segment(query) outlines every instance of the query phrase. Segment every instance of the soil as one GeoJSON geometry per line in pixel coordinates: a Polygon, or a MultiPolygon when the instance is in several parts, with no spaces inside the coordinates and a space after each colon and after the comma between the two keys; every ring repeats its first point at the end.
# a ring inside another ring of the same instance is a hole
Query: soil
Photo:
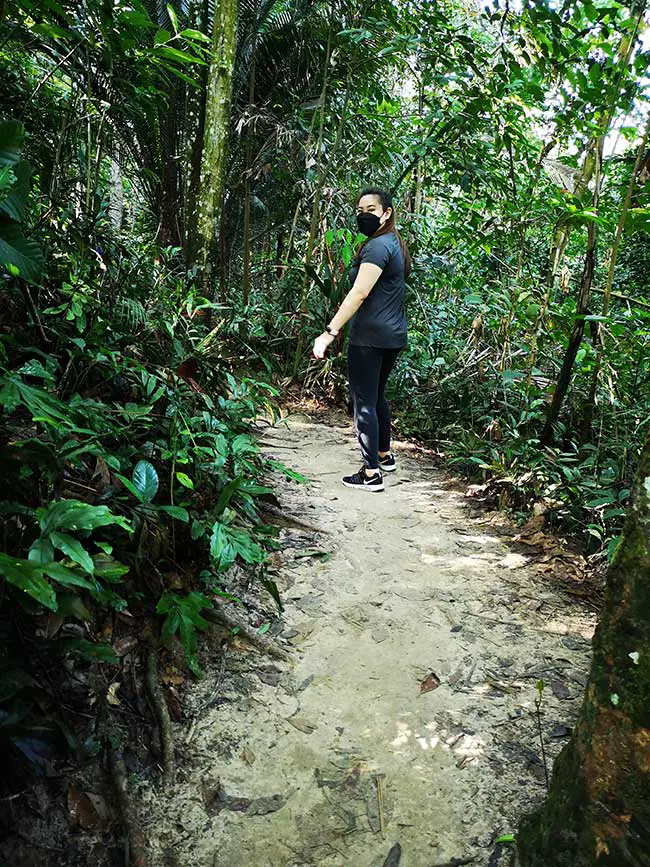
{"type": "Polygon", "coordinates": [[[275,578],[286,608],[269,633],[291,651],[292,663],[270,659],[243,642],[226,653],[213,646],[205,675],[186,695],[185,721],[175,725],[178,771],[174,786],[140,784],[141,819],[155,867],[358,867],[510,864],[510,846],[495,842],[500,835],[516,832],[519,818],[544,798],[546,773],[570,732],[582,698],[588,669],[595,614],[549,584],[526,555],[506,544],[514,533],[496,530],[426,457],[395,444],[399,471],[385,476],[386,491],[372,494],[342,487],[340,475],[359,466],[350,422],[343,415],[326,424],[298,415],[264,433],[264,449],[310,479],[308,486],[278,481],[282,510],[323,529],[319,535],[296,526],[282,530],[283,551],[274,557],[275,578]],[[538,681],[544,681],[539,722],[535,704],[538,681]]]}

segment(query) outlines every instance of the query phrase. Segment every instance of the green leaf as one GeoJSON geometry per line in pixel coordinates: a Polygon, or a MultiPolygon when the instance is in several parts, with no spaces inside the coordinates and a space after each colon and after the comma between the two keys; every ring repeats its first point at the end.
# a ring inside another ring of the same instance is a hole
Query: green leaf
{"type": "Polygon", "coordinates": [[[607,505],[613,505],[617,500],[617,493],[612,490],[605,490],[600,494],[585,503],[585,507],[592,509],[607,505]]]}
{"type": "Polygon", "coordinates": [[[204,629],[209,625],[201,615],[203,609],[212,607],[211,601],[203,594],[196,592],[192,592],[184,596],[172,593],[166,593],[160,599],[156,607],[157,613],[167,615],[161,629],[161,640],[168,645],[177,633],[184,651],[186,661],[189,667],[198,677],[201,673],[196,656],[196,629],[204,629]]]}
{"type": "Polygon", "coordinates": [[[185,508],[171,505],[159,506],[158,511],[168,514],[177,520],[187,523],[189,522],[189,513],[185,508]]]}
{"type": "Polygon", "coordinates": [[[50,533],[54,530],[92,530],[102,526],[117,525],[131,531],[131,526],[125,518],[113,514],[107,506],[95,506],[79,501],[70,499],[57,502],[36,510],[36,515],[39,521],[39,526],[44,534],[50,533]]]}
{"type": "Polygon", "coordinates": [[[28,282],[35,283],[40,279],[44,265],[44,257],[41,249],[35,241],[25,238],[18,224],[4,215],[0,215],[0,266],[8,270],[12,268],[17,269],[20,276],[28,282]]]}
{"type": "Polygon", "coordinates": [[[223,488],[221,492],[215,508],[215,513],[218,515],[222,514],[243,481],[243,476],[238,476],[232,480],[223,488]]]}
{"type": "Polygon", "coordinates": [[[206,35],[199,31],[194,29],[184,29],[179,35],[185,38],[210,44],[210,38],[206,35]]]}
{"type": "Polygon", "coordinates": [[[151,503],[159,487],[159,481],[157,473],[152,464],[145,460],[141,460],[136,465],[133,471],[132,478],[132,482],[135,489],[139,492],[142,502],[151,503]]]}
{"type": "Polygon", "coordinates": [[[265,575],[264,575],[259,578],[261,584],[271,596],[275,602],[279,612],[281,614],[284,610],[277,584],[272,579],[265,575]]]}
{"type": "Polygon", "coordinates": [[[115,473],[115,475],[124,486],[135,498],[141,502],[144,502],[143,498],[141,493],[129,479],[119,473],[115,473]]]}
{"type": "Polygon", "coordinates": [[[218,571],[225,571],[236,559],[237,553],[227,532],[227,527],[220,522],[216,522],[213,526],[210,542],[210,556],[218,571]]]}
{"type": "Polygon", "coordinates": [[[94,643],[82,638],[67,639],[63,643],[64,649],[90,661],[96,661],[105,662],[113,664],[119,664],[119,659],[111,646],[104,643],[94,643]]]}
{"type": "Polygon", "coordinates": [[[34,541],[30,547],[28,554],[29,561],[37,563],[44,564],[53,561],[54,557],[54,549],[48,535],[40,537],[34,541]]]}
{"type": "Polygon", "coordinates": [[[44,570],[41,564],[0,553],[0,572],[10,584],[17,587],[51,610],[56,611],[57,607],[56,594],[44,577],[44,570]]]}
{"type": "Polygon", "coordinates": [[[206,531],[204,525],[196,519],[192,521],[191,530],[191,537],[193,541],[195,541],[200,538],[204,535],[206,531]]]}
{"type": "Polygon", "coordinates": [[[112,583],[118,583],[124,575],[130,571],[129,567],[112,558],[109,554],[101,553],[93,556],[94,572],[95,577],[104,579],[112,583]]]}
{"type": "Polygon", "coordinates": [[[158,46],[166,43],[172,38],[172,34],[167,30],[161,29],[156,32],[154,36],[154,46],[158,46]]]}
{"type": "Polygon", "coordinates": [[[67,567],[62,563],[52,562],[43,565],[42,568],[44,573],[56,581],[64,586],[77,586],[91,590],[95,590],[96,584],[90,581],[72,569],[67,567]]]}
{"type": "Polygon", "coordinates": [[[167,11],[171,22],[173,26],[176,33],[178,33],[178,21],[176,13],[172,5],[167,3],[167,11]]]}
{"type": "Polygon", "coordinates": [[[504,834],[500,836],[495,840],[495,844],[502,843],[500,844],[507,843],[514,843],[516,839],[515,835],[511,833],[507,834],[504,834]]]}
{"type": "Polygon", "coordinates": [[[24,139],[25,131],[23,123],[14,119],[0,120],[0,166],[8,165],[13,166],[20,160],[20,152],[24,139]]]}
{"type": "Polygon", "coordinates": [[[258,447],[247,434],[238,434],[233,440],[231,444],[232,455],[239,455],[249,453],[256,453],[259,451],[258,447]]]}
{"type": "Polygon", "coordinates": [[[192,480],[189,476],[182,472],[176,472],[176,478],[180,484],[189,489],[194,489],[194,484],[192,480]]]}
{"type": "Polygon", "coordinates": [[[94,572],[94,565],[91,557],[78,540],[68,534],[53,531],[49,537],[54,547],[61,551],[74,562],[83,568],[91,576],[94,572]]]}
{"type": "Polygon", "coordinates": [[[206,61],[201,58],[186,51],[173,48],[167,45],[156,46],[155,55],[164,57],[168,60],[185,65],[190,64],[198,64],[205,65],[206,61]]]}
{"type": "Polygon", "coordinates": [[[0,212],[4,213],[11,219],[18,222],[22,220],[29,196],[32,171],[31,166],[26,161],[22,160],[14,167],[13,171],[16,180],[4,198],[0,200],[0,212]]]}

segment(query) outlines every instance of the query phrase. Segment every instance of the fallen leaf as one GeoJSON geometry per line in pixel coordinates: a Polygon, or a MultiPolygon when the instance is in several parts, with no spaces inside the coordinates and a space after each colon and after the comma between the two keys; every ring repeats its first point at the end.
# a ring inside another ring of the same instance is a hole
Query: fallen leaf
{"type": "Polygon", "coordinates": [[[268,666],[261,666],[255,672],[261,681],[266,684],[272,686],[277,686],[282,672],[274,666],[270,665],[268,666]]]}
{"type": "Polygon", "coordinates": [[[113,644],[113,649],[118,657],[123,657],[137,647],[138,643],[137,637],[133,636],[127,636],[116,640],[113,644]]]}
{"type": "Polygon", "coordinates": [[[185,682],[185,677],[178,669],[173,666],[167,666],[159,677],[161,681],[168,685],[179,686],[183,685],[185,682]]]}
{"type": "Polygon", "coordinates": [[[317,728],[317,725],[310,722],[304,718],[297,716],[287,718],[287,721],[295,728],[303,733],[310,734],[317,728]]]}
{"type": "Polygon", "coordinates": [[[256,798],[250,804],[246,811],[246,815],[266,815],[278,811],[285,803],[284,799],[279,793],[272,796],[256,798]]]}
{"type": "Polygon", "coordinates": [[[108,824],[109,812],[105,801],[100,796],[90,792],[85,792],[72,786],[68,791],[68,809],[73,820],[86,830],[100,829],[108,824]]]}
{"type": "Polygon", "coordinates": [[[571,698],[570,692],[566,685],[562,681],[556,680],[551,682],[551,687],[552,691],[556,698],[562,700],[566,700],[571,698]]]}
{"type": "Polygon", "coordinates": [[[103,458],[97,456],[95,470],[93,474],[92,479],[98,478],[98,481],[96,485],[96,489],[99,493],[103,493],[110,484],[111,480],[111,476],[109,468],[103,458]]]}
{"type": "Polygon", "coordinates": [[[120,701],[117,695],[117,690],[120,688],[121,684],[120,682],[113,682],[109,687],[107,694],[107,701],[110,705],[115,706],[120,706],[120,701]]]}
{"type": "Polygon", "coordinates": [[[436,673],[430,672],[423,680],[420,684],[420,694],[435,690],[440,686],[441,682],[436,673]]]}
{"type": "Polygon", "coordinates": [[[247,764],[251,766],[253,765],[256,759],[254,752],[250,748],[245,746],[240,754],[240,758],[247,764]]]}

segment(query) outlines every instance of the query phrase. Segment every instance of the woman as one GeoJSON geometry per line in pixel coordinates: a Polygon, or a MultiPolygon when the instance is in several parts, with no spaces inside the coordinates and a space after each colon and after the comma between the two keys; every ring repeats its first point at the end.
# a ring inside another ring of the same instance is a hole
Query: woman
{"type": "Polygon", "coordinates": [[[399,353],[407,342],[407,325],[404,313],[405,279],[411,271],[410,255],[396,228],[392,198],[385,190],[366,187],[359,196],[356,207],[356,219],[360,232],[368,237],[361,247],[350,269],[352,287],[324,332],[314,342],[313,355],[321,359],[344,325],[351,319],[348,350],[348,369],[350,390],[353,402],[355,427],[364,462],[359,472],[343,478],[344,485],[372,492],[384,491],[382,470],[389,472],[396,470],[395,459],[390,450],[391,426],[390,410],[384,394],[387,379],[399,353]]]}

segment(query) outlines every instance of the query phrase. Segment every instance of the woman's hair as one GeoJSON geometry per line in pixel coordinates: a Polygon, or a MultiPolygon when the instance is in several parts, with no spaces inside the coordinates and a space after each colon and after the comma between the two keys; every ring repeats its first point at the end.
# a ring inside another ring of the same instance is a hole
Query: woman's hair
{"type": "Polygon", "coordinates": [[[374,196],[380,200],[384,212],[390,207],[392,210],[390,218],[384,224],[372,237],[375,237],[392,232],[396,235],[403,253],[405,269],[405,276],[408,277],[412,269],[411,257],[406,244],[401,237],[396,227],[395,218],[395,211],[391,194],[384,189],[372,187],[367,187],[362,189],[356,198],[356,205],[365,195],[370,195],[374,196]]]}

